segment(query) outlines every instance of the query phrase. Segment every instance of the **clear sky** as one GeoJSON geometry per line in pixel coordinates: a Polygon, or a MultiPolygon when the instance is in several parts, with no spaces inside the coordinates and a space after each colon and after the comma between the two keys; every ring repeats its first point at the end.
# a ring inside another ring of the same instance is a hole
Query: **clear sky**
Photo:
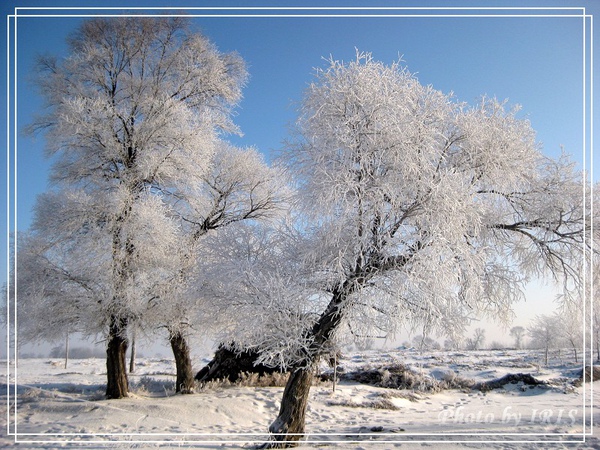
{"type": "MultiPolygon", "coordinates": [[[[218,11],[228,17],[193,18],[193,23],[224,52],[237,51],[247,63],[250,77],[235,121],[244,133],[244,137],[230,137],[235,144],[256,147],[269,158],[281,145],[295,116],[295,107],[316,67],[323,67],[327,57],[348,61],[354,58],[356,49],[371,52],[375,59],[390,63],[401,57],[410,72],[415,73],[422,84],[429,84],[446,93],[452,91],[458,100],[474,103],[482,95],[494,96],[522,106],[521,116],[530,119],[546,154],[558,155],[562,146],[582,165],[583,157],[584,65],[589,68],[590,58],[584,58],[584,22],[581,10],[456,10],[448,6],[491,6],[492,2],[407,2],[402,0],[373,2],[349,0],[342,2],[310,2],[319,6],[407,6],[434,7],[442,5],[447,9],[419,10],[319,10],[240,10],[218,11]],[[285,17],[232,17],[249,14],[277,14],[285,17]],[[348,17],[347,14],[374,14],[384,17],[348,17]],[[426,17],[408,17],[409,14],[430,14],[426,17]],[[329,17],[306,17],[310,14],[321,14],[329,17]],[[484,13],[493,17],[475,17],[484,13]],[[499,17],[504,14],[523,17],[499,17]]],[[[67,50],[65,39],[85,18],[64,15],[121,14],[127,10],[56,10],[54,6],[95,7],[99,2],[59,0],[4,0],[0,9],[4,16],[14,13],[14,7],[43,6],[48,8],[42,12],[19,10],[16,26],[16,66],[13,62],[13,25],[11,29],[11,60],[8,72],[3,71],[2,77],[17,75],[17,129],[21,130],[39,110],[41,102],[30,80],[36,56],[47,53],[63,56],[67,50]],[[47,15],[35,17],[23,17],[28,14],[47,15]]],[[[35,139],[19,134],[17,138],[18,171],[16,215],[19,230],[28,228],[36,195],[47,188],[48,161],[43,158],[43,137],[35,139]]],[[[232,2],[212,2],[181,0],[175,2],[157,1],[102,1],[105,7],[168,6],[194,15],[211,13],[205,10],[187,10],[185,6],[236,5],[232,2]]],[[[550,0],[539,2],[516,0],[512,2],[494,2],[494,6],[543,7],[586,7],[586,14],[597,14],[596,23],[600,21],[600,2],[592,0],[550,0]]],[[[288,2],[238,2],[246,6],[293,5],[288,2]]],[[[1,281],[6,280],[6,261],[3,257],[1,281]]],[[[2,221],[2,235],[6,236],[7,223],[2,221]]],[[[0,173],[6,181],[6,168],[3,164],[0,173]]],[[[0,247],[6,255],[6,239],[0,247]]],[[[6,49],[3,45],[3,60],[6,65],[6,49]]],[[[6,207],[6,198],[2,195],[2,209],[6,207]]],[[[585,47],[589,50],[592,44],[588,38],[585,47]]],[[[296,5],[309,5],[298,1],[296,5]]]]}

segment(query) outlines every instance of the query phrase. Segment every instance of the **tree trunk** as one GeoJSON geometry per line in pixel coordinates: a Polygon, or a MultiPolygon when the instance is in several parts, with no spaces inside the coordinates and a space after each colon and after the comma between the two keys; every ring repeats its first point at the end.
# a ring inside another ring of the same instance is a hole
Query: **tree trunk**
{"type": "Polygon", "coordinates": [[[336,389],[337,375],[337,354],[334,354],[334,359],[333,378],[333,387],[332,389],[334,393],[336,389]]]}
{"type": "Polygon", "coordinates": [[[69,355],[69,334],[67,331],[66,335],[65,350],[65,358],[64,369],[67,369],[68,365],[69,355]]]}
{"type": "Polygon", "coordinates": [[[307,333],[307,337],[311,338],[312,343],[306,353],[302,366],[292,371],[285,387],[278,417],[270,426],[269,430],[274,440],[268,448],[285,448],[297,446],[297,442],[303,437],[305,425],[305,417],[311,384],[315,366],[320,357],[332,348],[332,336],[342,322],[345,301],[355,290],[359,285],[363,285],[367,280],[364,276],[359,277],[351,277],[332,290],[332,297],[327,307],[313,326],[307,333]]]}
{"type": "Polygon", "coordinates": [[[119,319],[113,316],[110,323],[107,347],[107,384],[106,397],[109,399],[120,399],[128,396],[128,381],[126,367],[126,354],[128,343],[125,335],[127,322],[125,319],[119,319]]]}
{"type": "Polygon", "coordinates": [[[311,384],[314,371],[312,367],[307,367],[298,369],[292,372],[285,387],[278,417],[270,426],[269,430],[273,435],[274,442],[268,445],[269,448],[287,448],[296,446],[298,441],[303,437],[305,426],[305,418],[311,384]]]}
{"type": "Polygon", "coordinates": [[[177,331],[175,332],[171,332],[169,338],[172,350],[175,358],[176,366],[176,392],[184,394],[189,394],[193,393],[195,384],[191,358],[190,355],[190,350],[185,338],[181,332],[177,331]]]}
{"type": "Polygon", "coordinates": [[[136,348],[136,337],[135,332],[134,330],[132,337],[131,350],[129,366],[129,373],[133,373],[135,372],[135,368],[136,348]]]}
{"type": "Polygon", "coordinates": [[[279,414],[269,428],[270,433],[273,433],[274,442],[268,446],[271,448],[286,448],[296,446],[298,441],[303,437],[305,425],[305,416],[315,363],[325,352],[331,341],[331,337],[342,321],[342,306],[347,296],[351,294],[356,286],[352,281],[346,281],[333,291],[333,295],[326,309],[309,332],[312,339],[312,344],[308,351],[302,367],[295,370],[291,373],[284,391],[279,414]]]}

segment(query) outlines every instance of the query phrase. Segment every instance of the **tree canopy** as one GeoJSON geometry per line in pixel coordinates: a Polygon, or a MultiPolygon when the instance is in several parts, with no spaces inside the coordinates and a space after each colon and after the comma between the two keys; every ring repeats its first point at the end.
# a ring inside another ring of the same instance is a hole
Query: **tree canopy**
{"type": "Polygon", "coordinates": [[[263,354],[259,361],[286,366],[293,372],[285,389],[279,415],[270,428],[276,440],[290,440],[303,431],[312,367],[339,342],[341,336],[391,336],[404,324],[420,324],[427,333],[433,330],[454,337],[461,334],[474,317],[484,315],[508,319],[514,302],[524,298],[523,287],[533,276],[550,276],[562,281],[566,293],[581,288],[581,273],[591,216],[581,200],[581,176],[566,156],[556,161],[542,155],[529,121],[518,117],[518,108],[507,109],[504,102],[485,97],[472,107],[423,84],[398,63],[387,65],[376,61],[367,53],[357,53],[357,60],[347,63],[331,60],[326,68],[317,70],[299,108],[296,135],[279,160],[294,181],[294,212],[286,223],[261,233],[243,232],[214,243],[217,247],[227,246],[226,258],[217,265],[221,276],[203,280],[204,285],[216,284],[214,301],[232,305],[233,324],[223,334],[243,348],[256,348],[263,354]]]}

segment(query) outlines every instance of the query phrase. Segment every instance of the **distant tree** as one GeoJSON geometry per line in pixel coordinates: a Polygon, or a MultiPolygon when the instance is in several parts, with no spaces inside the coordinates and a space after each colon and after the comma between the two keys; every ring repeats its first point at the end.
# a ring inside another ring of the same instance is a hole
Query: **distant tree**
{"type": "MultiPolygon", "coordinates": [[[[33,233],[44,241],[36,247],[50,277],[68,282],[49,302],[79,311],[70,320],[86,322],[76,325],[81,332],[106,334],[107,347],[107,398],[127,397],[128,387],[125,354],[128,346],[127,329],[132,321],[142,325],[154,314],[160,313],[165,289],[180,269],[181,260],[175,256],[186,236],[182,235],[181,218],[189,209],[189,202],[211,168],[212,157],[222,132],[237,131],[230,119],[232,109],[240,99],[246,72],[242,60],[236,54],[222,54],[203,36],[191,30],[185,18],[97,18],[85,21],[69,39],[69,56],[61,60],[46,57],[40,59],[38,83],[48,107],[30,129],[45,131],[48,154],[54,158],[51,179],[56,187],[38,199],[33,233]]],[[[34,282],[40,273],[26,275],[34,282]]]]}
{"type": "Polygon", "coordinates": [[[583,347],[583,336],[584,318],[582,312],[579,308],[563,308],[556,319],[561,324],[558,328],[558,339],[572,350],[575,362],[578,363],[578,350],[583,347]]]}
{"type": "Polygon", "coordinates": [[[215,289],[215,303],[219,298],[240,320],[223,329],[223,335],[260,350],[263,361],[282,363],[291,371],[278,416],[269,428],[276,441],[298,441],[304,431],[305,414],[314,366],[342,334],[361,336],[394,333],[398,324],[427,325],[428,329],[456,335],[463,331],[475,313],[504,316],[513,302],[523,297],[523,287],[529,276],[549,273],[574,285],[580,280],[580,264],[586,217],[581,204],[581,177],[565,156],[556,162],[541,155],[529,122],[517,118],[517,111],[506,112],[502,103],[486,97],[472,109],[420,82],[397,63],[389,66],[372,60],[369,54],[357,54],[357,60],[346,64],[333,60],[317,74],[301,102],[297,136],[284,153],[282,160],[296,180],[298,209],[287,224],[266,234],[238,233],[221,243],[235,259],[224,261],[211,281],[223,290],[215,289]]]}
{"type": "Polygon", "coordinates": [[[478,350],[482,348],[484,344],[485,340],[485,330],[481,328],[476,328],[472,338],[467,338],[465,342],[467,350],[478,350]]]}
{"type": "Polygon", "coordinates": [[[531,339],[531,348],[543,349],[545,365],[548,366],[549,360],[549,352],[559,343],[560,335],[561,322],[560,318],[555,315],[539,315],[532,320],[528,328],[528,333],[531,339]]]}
{"type": "Polygon", "coordinates": [[[437,341],[430,337],[421,335],[416,335],[412,341],[414,346],[421,351],[428,350],[439,350],[441,347],[437,341]]]}
{"type": "Polygon", "coordinates": [[[526,330],[524,327],[520,326],[516,326],[511,328],[510,332],[510,336],[514,338],[515,340],[515,348],[517,349],[521,349],[523,345],[523,339],[526,334],[526,330]]]}
{"type": "Polygon", "coordinates": [[[461,340],[454,338],[456,339],[448,339],[444,340],[444,349],[449,350],[457,350],[461,348],[462,346],[461,340]]]}

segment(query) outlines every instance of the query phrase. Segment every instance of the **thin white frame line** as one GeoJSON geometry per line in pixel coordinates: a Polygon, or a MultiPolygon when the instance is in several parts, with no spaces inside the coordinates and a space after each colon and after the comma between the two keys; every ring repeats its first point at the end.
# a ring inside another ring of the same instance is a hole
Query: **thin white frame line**
{"type": "MultiPolygon", "coordinates": [[[[431,440],[380,440],[358,439],[338,441],[334,440],[318,440],[303,439],[295,441],[291,440],[277,441],[281,443],[316,444],[336,444],[340,443],[345,444],[357,443],[378,444],[386,443],[401,444],[406,443],[413,444],[426,443],[449,444],[490,444],[494,443],[505,444],[521,444],[544,443],[576,444],[587,442],[584,440],[580,441],[572,440],[548,440],[542,441],[514,440],[509,441],[477,440],[468,441],[456,440],[449,441],[431,440]]],[[[116,441],[98,440],[65,441],[63,440],[48,441],[38,440],[23,440],[15,439],[15,443],[74,443],[84,443],[86,444],[99,443],[103,444],[124,442],[130,444],[137,443],[149,444],[153,443],[160,444],[212,444],[216,443],[223,444],[234,443],[232,444],[249,443],[263,443],[265,439],[257,440],[248,439],[244,440],[218,440],[196,441],[181,440],[167,441],[139,440],[120,440],[116,441]]],[[[363,435],[366,439],[371,435],[363,435]]]]}
{"type": "MultiPolygon", "coordinates": [[[[317,440],[277,441],[280,443],[294,443],[298,445],[309,444],[401,444],[418,444],[423,443],[438,444],[442,443],[451,444],[506,444],[507,442],[503,441],[454,441],[442,442],[433,440],[413,441],[414,440],[400,441],[370,440],[347,440],[343,441],[329,440],[317,440]]],[[[127,441],[116,441],[117,443],[138,444],[176,444],[180,445],[201,444],[231,444],[264,443],[264,441],[256,441],[252,440],[240,441],[223,440],[223,441],[159,441],[143,441],[129,440],[127,441]]],[[[44,444],[59,442],[69,445],[69,441],[54,441],[50,442],[33,440],[32,441],[22,440],[15,440],[15,443],[44,444]]],[[[552,444],[574,444],[583,443],[586,441],[561,441],[548,440],[539,443],[552,444]]],[[[86,441],[77,441],[77,443],[94,444],[106,444],[115,443],[115,441],[91,440],[86,441]]],[[[533,442],[515,440],[507,443],[514,444],[530,444],[533,442]]]]}
{"type": "MultiPolygon", "coordinates": [[[[590,361],[593,361],[593,310],[592,301],[593,297],[586,292],[588,282],[592,283],[591,271],[592,253],[586,250],[586,233],[585,229],[588,224],[586,218],[588,199],[592,199],[587,192],[588,185],[591,189],[593,179],[587,171],[588,164],[593,167],[592,150],[592,142],[588,138],[588,130],[591,136],[593,127],[591,93],[593,82],[593,30],[591,26],[592,15],[586,15],[584,27],[584,62],[583,85],[583,111],[584,115],[583,132],[583,159],[584,163],[583,180],[583,210],[584,238],[583,245],[584,259],[582,271],[583,282],[582,289],[584,320],[587,318],[588,300],[590,304],[589,312],[590,324],[590,361]],[[590,43],[589,50],[587,49],[588,35],[588,22],[589,24],[589,39],[590,43]],[[587,86],[588,76],[590,85],[589,90],[587,86]],[[588,252],[590,256],[589,264],[587,258],[588,252]],[[591,99],[588,103],[588,91],[591,99]],[[588,160],[588,147],[590,152],[588,160]],[[589,64],[586,66],[589,56],[589,64]]],[[[586,436],[593,436],[593,379],[587,384],[583,375],[583,384],[584,392],[588,392],[589,385],[589,426],[584,422],[583,426],[586,436]]],[[[589,239],[593,242],[593,234],[591,228],[594,220],[590,220],[590,228],[589,239]]],[[[584,349],[586,349],[587,337],[585,331],[583,335],[584,349]]],[[[584,410],[587,412],[587,396],[584,396],[584,410]]],[[[583,364],[585,370],[587,366],[584,353],[583,364]]],[[[586,330],[584,321],[584,331],[586,330]]]]}
{"type": "MultiPolygon", "coordinates": [[[[248,432],[234,433],[211,433],[207,432],[201,433],[192,432],[180,433],[146,433],[142,432],[130,433],[17,433],[18,436],[221,436],[262,436],[276,435],[278,434],[266,431],[261,433],[248,432]]],[[[366,433],[348,431],[346,432],[330,432],[290,433],[279,433],[282,435],[298,435],[303,436],[307,435],[324,436],[346,436],[350,435],[373,436],[398,436],[398,433],[389,432],[389,433],[376,432],[366,433]]],[[[484,436],[547,436],[551,437],[566,436],[579,436],[579,433],[502,433],[498,432],[488,433],[477,431],[477,435],[484,436]]],[[[473,436],[473,430],[469,432],[449,432],[438,436],[473,436]]],[[[432,433],[425,432],[411,433],[406,433],[402,432],[401,436],[432,436],[432,433]]]]}
{"type": "Polygon", "coordinates": [[[7,360],[6,383],[7,388],[6,411],[6,416],[7,422],[6,426],[7,436],[10,431],[10,346],[10,293],[11,279],[10,275],[11,265],[10,253],[11,249],[10,240],[11,210],[10,168],[11,144],[10,121],[11,117],[10,98],[11,100],[10,92],[11,68],[10,59],[11,55],[10,48],[11,17],[7,15],[6,22],[6,65],[6,109],[7,113],[6,122],[6,149],[7,153],[6,158],[6,169],[7,173],[6,186],[6,228],[7,232],[6,237],[6,260],[7,266],[6,270],[7,288],[6,319],[6,350],[7,360]]]}
{"type": "MultiPolygon", "coordinates": [[[[48,10],[52,9],[71,10],[75,9],[88,10],[150,10],[165,9],[172,10],[176,8],[152,8],[136,7],[132,8],[120,7],[98,7],[72,8],[66,7],[54,8],[33,7],[29,8],[15,8],[15,14],[8,17],[15,17],[15,92],[17,83],[16,76],[17,47],[16,40],[17,29],[16,20],[19,17],[34,17],[38,18],[49,17],[135,17],[147,17],[140,15],[126,15],[122,14],[114,16],[110,15],[36,15],[18,15],[18,9],[31,10],[48,10]]],[[[382,15],[381,17],[426,17],[430,18],[445,17],[449,18],[458,17],[466,17],[470,18],[485,17],[501,18],[512,17],[532,17],[536,18],[559,17],[571,17],[575,18],[582,17],[582,15],[479,15],[475,14],[469,15],[430,15],[382,15]]],[[[538,7],[533,8],[521,7],[512,8],[508,7],[495,8],[491,7],[481,7],[483,8],[470,7],[442,8],[432,7],[420,8],[417,7],[413,8],[391,8],[401,10],[401,9],[448,10],[460,9],[463,10],[582,10],[585,19],[585,8],[570,8],[566,7],[562,8],[538,7]]],[[[185,15],[185,17],[207,17],[224,18],[231,17],[235,18],[242,17],[289,17],[289,15],[185,15]]],[[[217,10],[221,9],[234,10],[248,10],[249,8],[226,7],[228,8],[211,7],[205,8],[197,7],[195,8],[181,8],[184,9],[206,9],[217,10]]],[[[379,15],[336,15],[333,17],[380,17],[379,15]]],[[[328,10],[333,9],[346,10],[355,8],[331,8],[307,7],[301,9],[328,10]]],[[[296,17],[332,17],[332,15],[299,15],[296,17]]],[[[263,9],[275,10],[280,9],[292,10],[297,8],[280,8],[264,7],[263,9]]],[[[16,160],[16,132],[17,128],[16,121],[16,110],[15,113],[15,158],[16,160]]],[[[15,380],[15,394],[16,396],[18,382],[15,380]]],[[[151,15],[148,17],[163,17],[163,15],[151,15]]],[[[16,380],[17,365],[15,360],[15,378],[16,380]]],[[[177,14],[171,14],[166,17],[178,16],[177,14]]],[[[15,213],[15,236],[16,234],[16,215],[15,213]]],[[[17,416],[16,411],[16,401],[15,404],[15,420],[17,416]]],[[[361,9],[368,10],[373,8],[366,7],[361,9]]],[[[390,8],[381,7],[381,9],[390,10],[390,8]]],[[[16,109],[16,91],[15,93],[15,111],[16,109]]],[[[15,192],[16,190],[16,173],[15,175],[15,192]]],[[[16,208],[16,191],[15,193],[15,210],[16,208]]],[[[15,435],[17,426],[15,421],[15,435]]],[[[16,259],[16,247],[15,249],[15,261],[16,259]]],[[[15,331],[15,343],[16,341],[16,329],[15,331]]],[[[520,432],[515,435],[523,435],[520,432]]],[[[499,434],[502,435],[513,435],[511,434],[499,434]]],[[[17,165],[15,160],[15,170],[17,165]]],[[[16,344],[15,346],[15,356],[16,354],[16,344]]]]}
{"type": "Polygon", "coordinates": [[[16,281],[18,274],[17,264],[18,260],[17,248],[18,236],[18,216],[16,213],[18,202],[18,123],[17,119],[18,115],[18,68],[17,64],[18,58],[18,41],[17,36],[18,22],[15,16],[14,23],[14,60],[13,77],[14,75],[13,109],[14,145],[13,149],[14,153],[13,162],[14,194],[14,206],[15,208],[13,222],[14,220],[13,244],[14,248],[13,253],[13,274],[14,280],[13,293],[15,301],[13,306],[14,322],[13,328],[14,330],[13,344],[14,348],[14,428],[14,436],[18,435],[18,417],[17,413],[18,407],[18,342],[17,324],[18,320],[17,314],[18,310],[17,302],[18,290],[16,281]]]}
{"type": "Polygon", "coordinates": [[[118,7],[114,6],[108,7],[53,7],[19,6],[14,8],[15,11],[22,10],[245,10],[330,10],[334,11],[339,10],[396,10],[400,11],[405,10],[580,10],[585,11],[585,7],[576,6],[570,7],[497,7],[434,7],[391,7],[383,6],[363,7],[359,6],[335,7],[325,6],[321,7],[317,6],[311,7],[260,6],[256,7],[252,6],[225,6],[221,7],[209,6],[203,7],[183,6],[161,7],[152,6],[144,7],[137,6],[127,7],[128,6],[118,7]]]}
{"type": "Polygon", "coordinates": [[[273,14],[255,14],[251,15],[237,14],[196,14],[192,15],[182,14],[107,14],[87,15],[81,14],[59,15],[47,14],[49,15],[18,15],[17,18],[67,18],[100,17],[112,18],[125,17],[154,18],[176,17],[189,18],[335,18],[425,18],[530,18],[581,18],[582,16],[577,14],[569,15],[537,15],[525,14],[521,15],[513,14],[509,15],[477,14],[463,14],[449,15],[441,14],[437,15],[429,14],[414,14],[409,15],[399,14],[381,14],[365,15],[357,14],[353,15],[333,14],[295,14],[291,15],[273,14]]]}
{"type": "MultiPolygon", "coordinates": [[[[590,72],[589,76],[590,84],[590,134],[589,138],[590,158],[590,217],[594,218],[594,204],[593,175],[594,161],[593,157],[594,153],[594,142],[593,138],[594,126],[594,62],[593,15],[588,15],[589,19],[590,41],[590,72]]],[[[594,220],[591,220],[590,227],[590,258],[590,269],[589,273],[590,293],[590,313],[591,319],[593,319],[594,309],[594,270],[593,259],[594,245],[594,220]]],[[[594,384],[592,381],[591,385],[590,402],[590,429],[591,435],[593,435],[594,425],[594,384]]],[[[590,320],[590,337],[591,361],[593,361],[593,320],[590,320]]]]}
{"type": "MultiPolygon", "coordinates": [[[[164,444],[191,445],[197,445],[218,444],[222,445],[249,444],[263,444],[266,442],[253,440],[241,441],[167,441],[137,441],[133,440],[123,441],[113,441],[89,440],[87,441],[77,441],[77,443],[82,443],[87,445],[94,444],[101,444],[106,445],[118,443],[135,444],[164,444]]],[[[299,445],[312,444],[344,444],[346,445],[365,444],[440,444],[440,441],[395,441],[373,440],[347,440],[343,441],[329,440],[320,440],[316,441],[306,440],[300,440],[296,441],[277,441],[281,444],[288,443],[299,445]]],[[[468,442],[458,441],[449,441],[445,444],[505,444],[508,442],[502,441],[472,441],[468,442]]],[[[548,444],[558,444],[573,445],[586,442],[566,441],[554,441],[548,440],[539,443],[548,444]]],[[[40,444],[47,444],[56,442],[15,440],[15,443],[40,444]]],[[[510,441],[509,444],[530,444],[533,442],[525,441],[510,441]]],[[[69,444],[72,442],[64,441],[56,441],[64,444],[69,444]]]]}
{"type": "MultiPolygon", "coordinates": [[[[592,105],[590,101],[588,104],[588,89],[587,85],[588,77],[592,72],[593,38],[590,33],[589,66],[584,65],[583,82],[583,90],[585,94],[583,97],[583,109],[584,115],[583,132],[583,156],[584,160],[583,183],[583,208],[584,240],[582,244],[584,253],[584,261],[582,270],[583,282],[582,291],[584,318],[590,317],[590,339],[589,346],[590,350],[589,359],[593,362],[593,319],[592,296],[588,298],[586,290],[588,283],[592,281],[590,269],[592,261],[590,252],[590,259],[588,264],[587,255],[588,253],[585,247],[587,241],[585,228],[587,224],[586,216],[588,200],[587,188],[592,186],[592,179],[586,171],[588,164],[588,148],[590,148],[590,166],[592,161],[591,156],[591,141],[588,141],[588,123],[590,123],[589,132],[594,125],[591,121],[591,111],[592,105]],[[588,305],[590,300],[589,317],[587,313],[588,305]],[[590,110],[590,114],[588,117],[588,110],[590,110]]],[[[593,433],[593,379],[587,384],[584,373],[583,380],[583,387],[586,394],[589,392],[589,425],[584,422],[583,426],[586,436],[591,436],[593,433]]],[[[585,16],[585,26],[586,36],[585,44],[587,47],[587,41],[588,19],[592,16],[585,16]]],[[[587,339],[586,332],[583,332],[584,350],[587,339]]],[[[588,60],[588,51],[586,47],[586,52],[584,55],[586,64],[588,60]]],[[[585,372],[587,365],[584,354],[583,364],[585,372]]],[[[584,405],[587,417],[588,406],[584,400],[584,405]]],[[[593,235],[590,230],[589,236],[593,242],[593,235]]],[[[593,81],[590,76],[590,90],[593,81]]],[[[590,220],[590,227],[594,220],[590,220]]],[[[583,399],[587,401],[587,394],[583,399]]]]}
{"type": "MultiPolygon", "coordinates": [[[[590,258],[589,271],[585,259],[586,255],[584,252],[584,264],[585,268],[584,277],[587,276],[591,287],[593,286],[593,260],[592,260],[594,244],[594,215],[593,192],[594,142],[593,138],[594,134],[594,16],[590,14],[585,14],[586,25],[589,24],[589,71],[584,75],[589,83],[589,122],[585,120],[585,126],[590,128],[586,130],[589,134],[589,165],[590,169],[589,182],[590,192],[589,196],[590,206],[589,210],[590,214],[590,258]]],[[[589,435],[593,437],[594,431],[594,384],[592,379],[589,384],[590,388],[590,400],[589,404],[590,430],[589,435]]],[[[590,288],[589,298],[587,298],[586,285],[584,280],[583,291],[583,298],[584,308],[587,308],[589,301],[590,313],[592,319],[594,310],[593,293],[593,289],[590,288]]],[[[594,357],[593,350],[593,337],[594,327],[593,320],[590,320],[590,365],[593,366],[594,357]]],[[[585,363],[583,369],[583,380],[585,384],[585,363]]],[[[584,147],[584,157],[587,156],[587,149],[584,147]]],[[[585,340],[586,334],[586,328],[583,333],[585,340]]],[[[587,179],[583,182],[587,186],[587,179]]],[[[584,213],[584,224],[586,215],[584,213]]]]}
{"type": "MultiPolygon", "coordinates": [[[[368,439],[369,435],[364,435],[364,439],[334,440],[336,439],[326,440],[322,439],[316,440],[307,439],[278,441],[288,443],[295,442],[300,445],[305,444],[353,444],[357,443],[378,444],[412,444],[433,443],[445,445],[450,444],[537,444],[535,443],[574,445],[585,443],[587,441],[565,440],[548,440],[536,442],[524,440],[501,441],[493,440],[475,440],[471,441],[455,440],[448,441],[428,440],[392,440],[378,439],[376,440],[368,439]]],[[[233,440],[229,439],[219,440],[192,441],[188,440],[173,440],[169,441],[153,440],[88,440],[70,441],[60,440],[52,441],[15,439],[14,443],[56,444],[54,443],[71,444],[77,443],[80,444],[103,444],[105,445],[118,443],[137,444],[177,444],[181,445],[232,444],[244,444],[253,443],[257,444],[269,442],[269,436],[264,439],[255,439],[233,440]]]]}
{"type": "MultiPolygon", "coordinates": [[[[399,437],[410,436],[435,436],[428,432],[404,433],[395,433],[391,432],[385,433],[374,432],[368,433],[361,433],[349,430],[345,432],[335,432],[275,433],[271,433],[267,431],[260,433],[249,432],[235,433],[211,433],[207,432],[203,433],[183,433],[179,432],[175,433],[145,433],[141,432],[135,433],[97,433],[93,434],[83,433],[18,433],[18,436],[110,436],[122,437],[131,436],[251,436],[257,436],[261,437],[268,436],[286,435],[295,436],[347,436],[351,435],[362,436],[395,436],[399,437]]],[[[439,436],[473,436],[475,431],[478,436],[528,436],[565,437],[578,437],[585,438],[578,433],[566,433],[562,434],[542,433],[480,433],[479,430],[472,430],[469,432],[450,432],[439,436]]],[[[473,442],[468,439],[464,442],[473,442]]],[[[489,441],[486,438],[480,440],[489,441]]]]}
{"type": "MultiPolygon", "coordinates": [[[[586,87],[587,77],[587,23],[586,16],[582,15],[582,62],[583,66],[582,75],[582,148],[582,163],[583,169],[581,175],[581,182],[583,221],[583,240],[581,247],[583,258],[582,270],[583,284],[585,287],[586,259],[586,233],[585,229],[586,221],[585,215],[586,203],[586,176],[585,172],[587,147],[586,136],[587,131],[586,124],[586,113],[587,103],[586,99],[587,91],[586,87]]],[[[582,381],[583,390],[582,403],[583,412],[582,419],[582,432],[584,437],[588,435],[586,423],[586,417],[587,385],[585,377],[586,357],[585,352],[582,358],[584,370],[582,381]]],[[[582,314],[585,321],[586,314],[585,289],[583,290],[583,307],[582,314]]],[[[586,335],[585,331],[582,335],[582,340],[583,348],[586,349],[586,335]]]]}

